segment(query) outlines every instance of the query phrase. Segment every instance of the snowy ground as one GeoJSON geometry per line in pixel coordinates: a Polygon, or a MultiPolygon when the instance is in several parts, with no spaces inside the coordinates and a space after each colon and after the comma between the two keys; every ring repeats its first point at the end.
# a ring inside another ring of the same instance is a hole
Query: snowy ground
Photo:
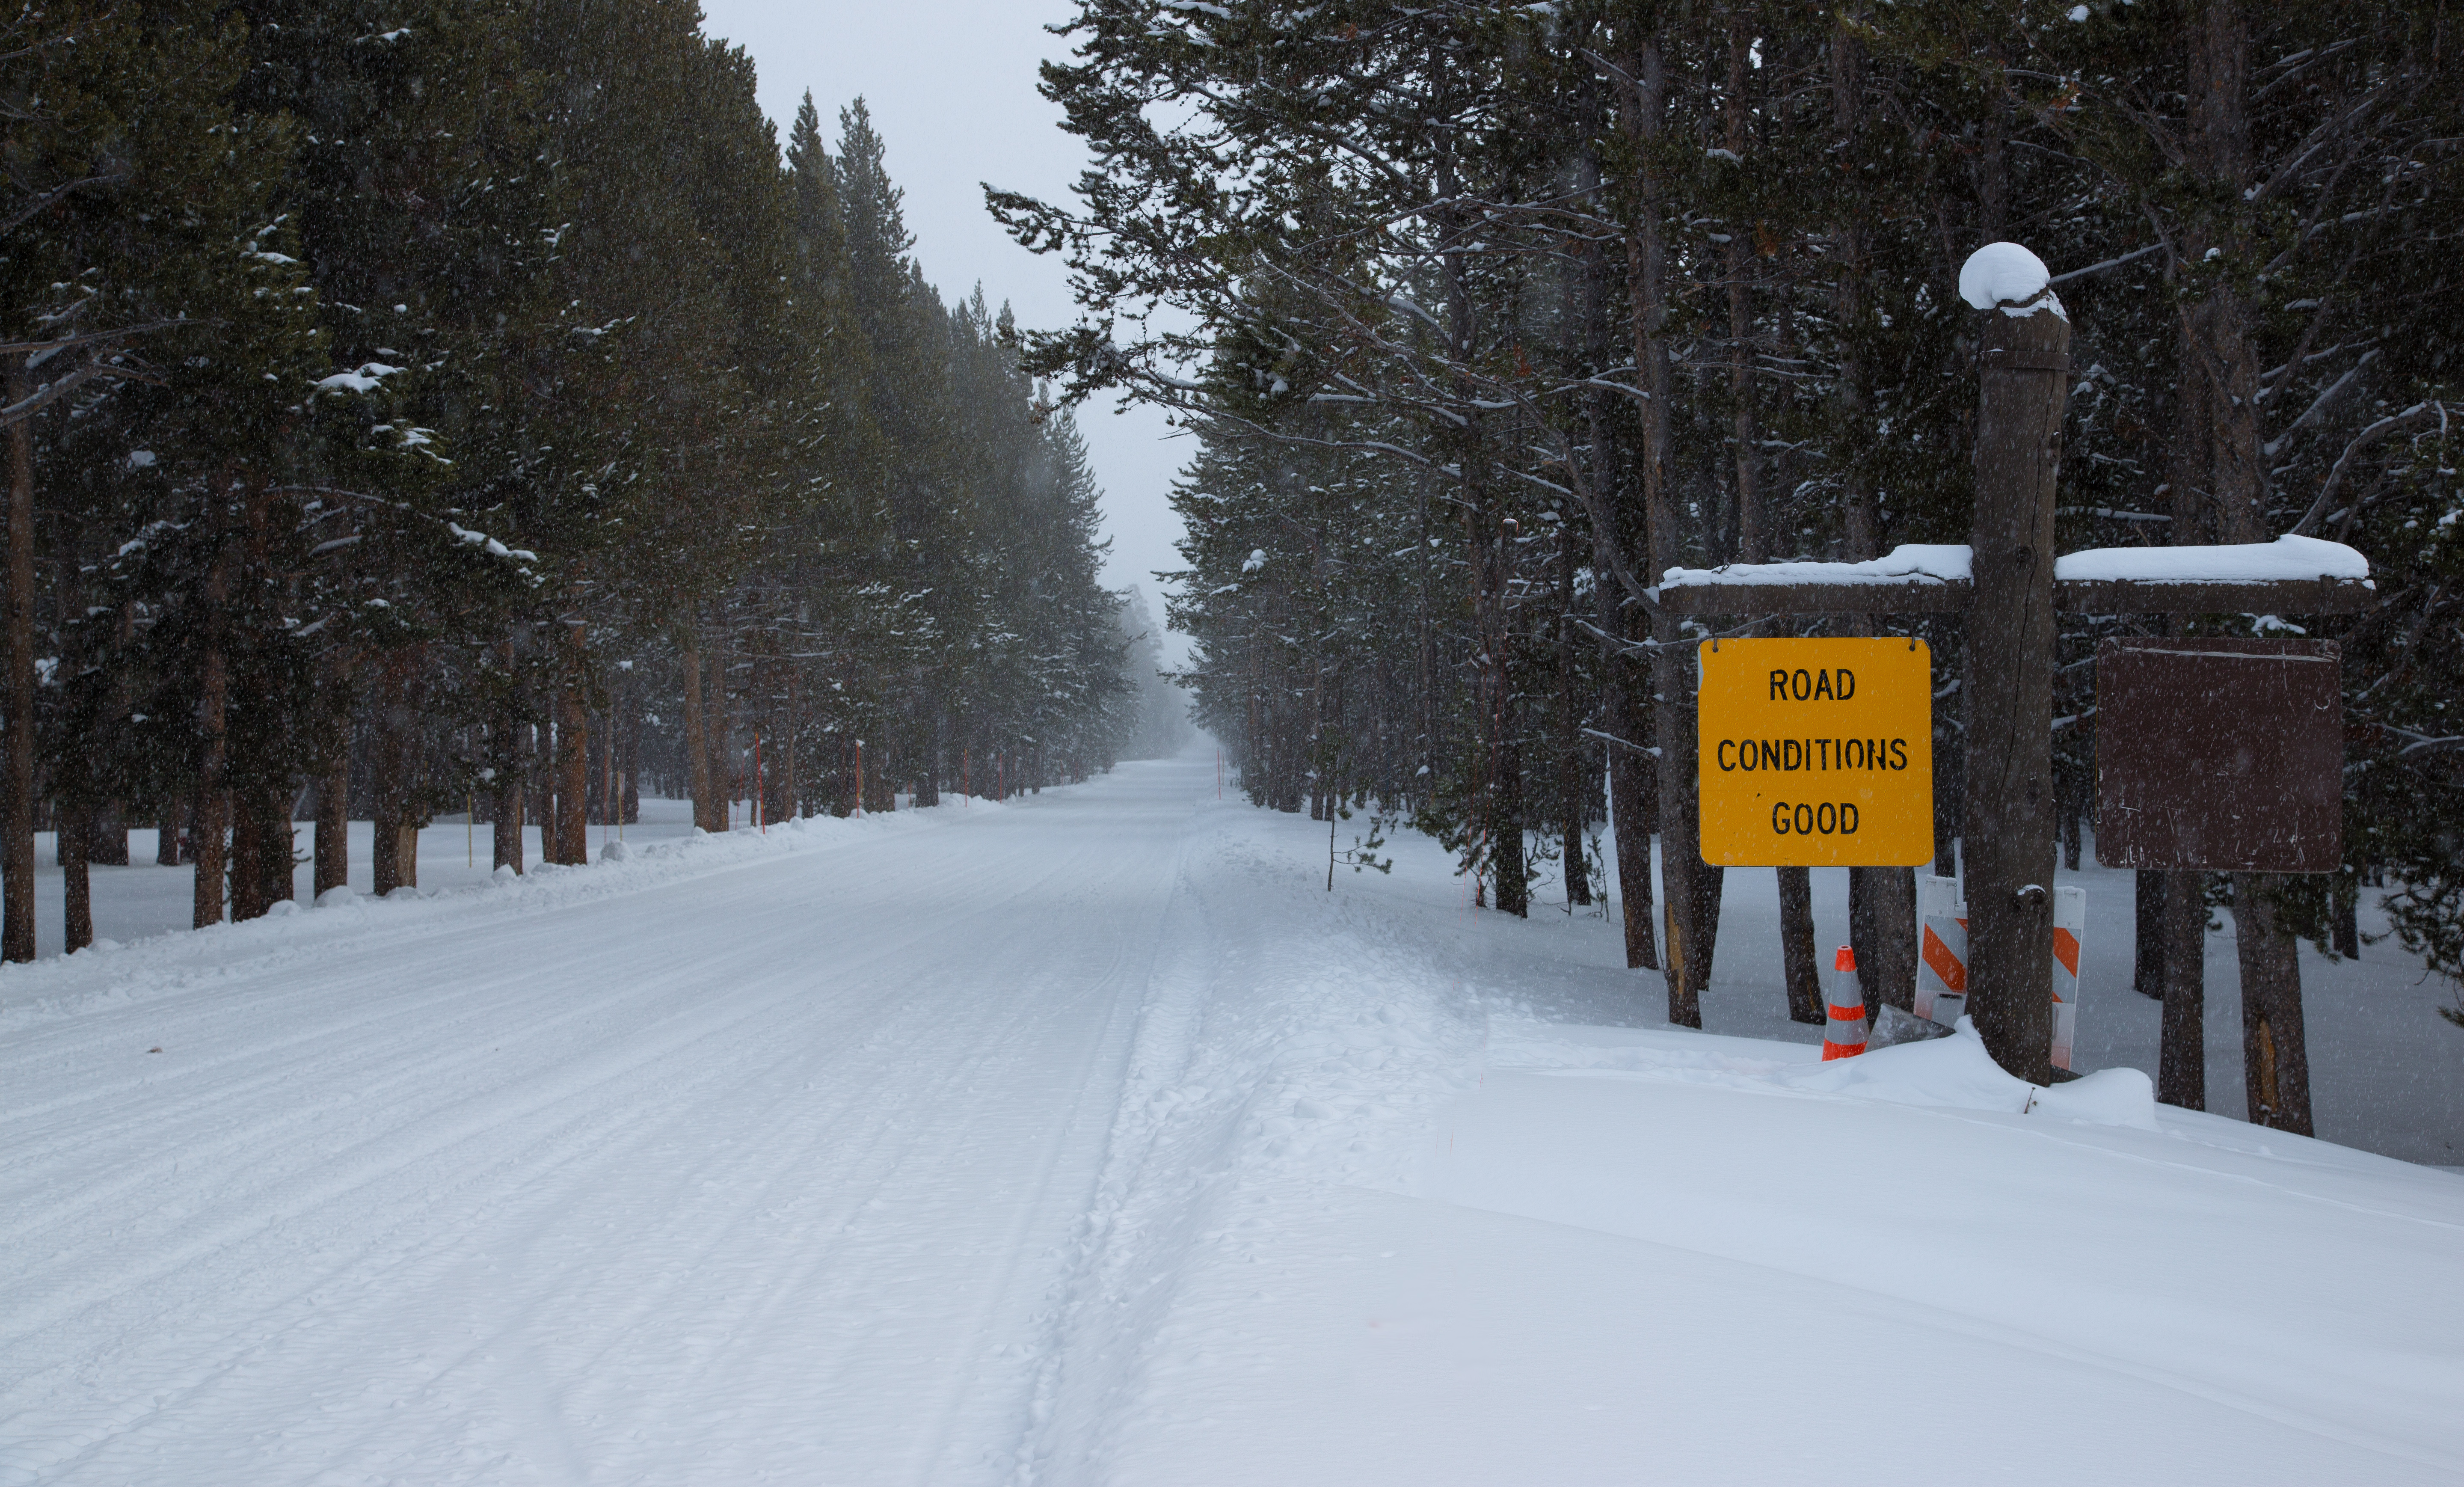
{"type": "MultiPolygon", "coordinates": [[[[1656,1027],[1658,979],[1623,972],[1605,920],[1475,914],[1433,844],[1402,840],[1395,877],[1324,875],[1324,827],[1213,799],[1212,762],[1192,757],[1017,801],[646,843],[631,830],[624,861],[451,888],[452,840],[423,845],[424,899],[344,903],[0,972],[0,1482],[1416,1483],[2452,1482],[2464,1476],[2463,1178],[2152,1104],[2127,1071],[2035,1096],[1956,1039],[1825,1067],[1780,1015],[1749,875],[1735,874],[1706,1034],[1656,1027]]],[[[2459,1139],[2452,1109],[2407,1094],[2337,1099],[2333,1080],[2378,1058],[2453,1087],[2459,1033],[2389,961],[2355,992],[2311,978],[2323,1129],[2375,1108],[2413,1110],[2427,1155],[2459,1139]],[[2348,1055],[2335,1035],[2363,1008],[2409,1025],[2348,1055]]],[[[2084,1063],[2128,1049],[2143,1007],[2091,951],[2081,1023],[2084,1063]]],[[[2218,940],[2210,1015],[2231,1027],[2230,941],[2218,940]]]]}
{"type": "MultiPolygon", "coordinates": [[[[2321,1138],[2413,1162],[2464,1167],[2464,1031],[2439,1018],[2438,1008],[2455,1005],[2455,988],[2426,975],[2422,963],[2388,938],[2376,895],[2365,890],[2360,921],[2365,941],[2358,963],[2321,954],[2305,943],[2299,958],[2317,1126],[2321,1138]]],[[[2081,1071],[2123,1066],[2155,1073],[2163,1005],[2130,990],[2134,942],[2133,875],[2093,866],[2057,873],[2057,883],[2081,886],[2088,895],[2075,1065],[2081,1071]]],[[[1776,877],[1771,869],[1732,869],[1726,873],[1721,934],[1703,1010],[1706,1031],[1753,1037],[1818,1041],[1821,1030],[1788,1023],[1783,993],[1776,877]]],[[[2230,914],[2219,913],[2206,943],[2206,1032],[2208,1109],[2237,1118],[2246,1116],[2236,951],[2230,914]]],[[[1630,983],[1556,977],[1534,998],[1551,1020],[1627,1023],[1630,983]]],[[[1821,963],[1847,938],[1847,870],[1816,869],[1812,875],[1821,963]]],[[[1574,930],[1584,961],[1623,964],[1603,920],[1574,930]]],[[[1664,1015],[1665,990],[1655,976],[1649,1010],[1664,1015]]]]}

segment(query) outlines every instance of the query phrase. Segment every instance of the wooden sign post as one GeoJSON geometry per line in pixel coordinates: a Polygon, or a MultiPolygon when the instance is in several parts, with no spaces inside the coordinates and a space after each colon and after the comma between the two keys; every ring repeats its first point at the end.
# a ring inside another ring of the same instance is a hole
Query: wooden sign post
{"type": "MultiPolygon", "coordinates": [[[[2114,549],[2055,557],[2053,511],[2067,388],[2069,325],[2041,261],[2015,244],[1993,244],[1972,255],[1961,274],[1961,294],[1979,314],[1981,377],[1974,515],[1969,547],[1902,547],[1886,558],[1849,564],[1793,563],[1665,570],[1656,594],[1663,615],[1966,612],[1969,620],[1963,690],[1967,723],[1966,832],[1969,1010],[1997,1063],[2038,1084],[2050,1079],[2055,834],[2051,728],[2056,610],[2099,613],[2353,612],[2376,602],[2363,561],[2348,548],[2299,537],[2236,546],[2114,549]]],[[[1728,786],[1714,783],[1716,741],[1708,731],[1702,766],[1705,859],[1712,850],[1709,810],[1728,786]]]]}
{"type": "Polygon", "coordinates": [[[2007,248],[2027,261],[1964,269],[1961,289],[1983,320],[1971,551],[1973,584],[1962,690],[1967,705],[1964,882],[1969,911],[1968,1012],[1999,1064],[2022,1077],[2044,1083],[2050,1076],[2051,1030],[2047,1008],[2053,951],[2052,893],[2057,854],[2050,725],[2055,658],[2055,508],[2062,420],[2069,388],[2069,322],[2035,256],[2005,243],[1979,252],[1978,258],[2007,248]]]}

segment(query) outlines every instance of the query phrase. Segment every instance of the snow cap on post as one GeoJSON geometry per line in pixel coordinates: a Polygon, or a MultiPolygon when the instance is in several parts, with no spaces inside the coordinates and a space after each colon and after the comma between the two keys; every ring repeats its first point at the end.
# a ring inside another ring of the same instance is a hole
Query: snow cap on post
{"type": "Polygon", "coordinates": [[[2011,242],[1995,242],[1979,249],[1967,259],[1959,275],[1959,292],[1966,302],[1979,311],[2000,307],[2006,315],[2023,319],[2046,308],[2066,322],[2066,313],[2051,287],[2051,276],[2045,264],[2029,248],[2011,242]]]}

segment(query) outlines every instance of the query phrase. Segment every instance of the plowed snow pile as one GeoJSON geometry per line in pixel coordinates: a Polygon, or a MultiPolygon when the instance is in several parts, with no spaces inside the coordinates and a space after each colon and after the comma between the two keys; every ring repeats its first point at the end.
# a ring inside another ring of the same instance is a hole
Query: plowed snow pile
{"type": "Polygon", "coordinates": [[[407,901],[358,901],[0,971],[0,1483],[2451,1483],[2464,1477],[2464,1182],[2446,1172],[2157,1106],[2128,1069],[2042,1093],[1999,1073],[1969,1035],[1820,1065],[1811,1045],[1664,1029],[1658,978],[1620,969],[1604,922],[1473,912],[1434,844],[1399,841],[1395,876],[1326,874],[1326,827],[1215,799],[1212,759],[1186,758],[1030,797],[654,844],[620,861],[407,901]]]}

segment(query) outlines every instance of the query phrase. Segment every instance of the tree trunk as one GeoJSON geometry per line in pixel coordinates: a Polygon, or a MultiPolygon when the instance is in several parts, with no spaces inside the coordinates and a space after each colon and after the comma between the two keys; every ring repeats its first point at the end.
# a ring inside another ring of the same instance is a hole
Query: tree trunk
{"type": "Polygon", "coordinates": [[[1914,869],[1892,867],[1851,867],[1852,942],[1870,1019],[1883,1004],[1912,1010],[1914,1005],[1917,948],[1914,869]]]}
{"type": "MultiPolygon", "coordinates": [[[[864,808],[868,813],[881,813],[894,811],[895,782],[892,773],[893,761],[890,745],[884,744],[859,756],[865,767],[863,786],[864,808]]],[[[1022,789],[1032,789],[1032,771],[1023,757],[1020,762],[1022,777],[1022,789]]]]}
{"type": "MultiPolygon", "coordinates": [[[[2265,541],[2268,467],[2258,424],[2259,392],[2254,313],[2234,278],[2220,275],[2185,322],[2185,382],[2202,383],[2208,434],[2205,483],[2222,543],[2252,544],[2265,541]]],[[[2233,877],[2249,1117],[2253,1122],[2307,1135],[2313,1130],[2296,939],[2278,923],[2275,876],[2238,872],[2233,877]]],[[[2248,116],[2249,41],[2247,19],[2236,0],[2207,0],[2188,31],[2190,106],[2184,138],[2184,163],[2219,204],[2195,235],[2185,234],[2185,251],[2218,252],[2230,264],[2248,255],[2246,191],[2253,182],[2253,148],[2248,116]]]]}
{"type": "Polygon", "coordinates": [[[88,837],[87,855],[89,862],[98,865],[128,866],[131,862],[126,819],[121,800],[106,801],[94,814],[88,837]]]}
{"type": "Polygon", "coordinates": [[[510,867],[518,875],[525,873],[524,813],[525,790],[519,773],[509,770],[499,775],[497,788],[492,792],[490,812],[492,821],[492,869],[510,867]]]}
{"type": "Polygon", "coordinates": [[[195,801],[191,812],[190,854],[195,865],[192,891],[192,926],[198,928],[223,921],[226,865],[224,835],[227,810],[229,671],[225,647],[230,577],[228,553],[218,551],[209,563],[202,588],[199,724],[202,755],[195,801]]]}
{"type": "Polygon", "coordinates": [[[577,622],[566,627],[565,664],[561,669],[559,701],[559,860],[571,865],[583,865],[588,862],[587,835],[588,755],[584,699],[586,639],[583,627],[577,622]]]}
{"type": "Polygon", "coordinates": [[[622,799],[620,825],[630,825],[639,823],[641,711],[637,705],[625,710],[621,732],[622,749],[619,765],[619,793],[622,799]]]}
{"type": "MultiPolygon", "coordinates": [[[[1837,421],[1849,443],[1843,475],[1841,504],[1848,548],[1859,558],[1876,556],[1881,536],[1879,509],[1872,476],[1860,446],[1871,423],[1867,379],[1860,338],[1866,333],[1865,272],[1859,211],[1862,205],[1852,196],[1846,219],[1839,228],[1834,265],[1834,312],[1840,330],[1837,389],[1837,421]]],[[[1865,54],[1855,33],[1844,23],[1835,28],[1830,57],[1833,122],[1844,169],[1861,125],[1865,54]]]]}
{"type": "MultiPolygon", "coordinates": [[[[1629,968],[1658,968],[1651,844],[1658,782],[1646,747],[1645,710],[1633,705],[1633,687],[1648,683],[1649,670],[1602,639],[1600,702],[1604,730],[1619,741],[1606,747],[1612,833],[1615,845],[1626,962],[1629,968]]],[[[1595,531],[1595,591],[1598,597],[1597,626],[1603,636],[1627,637],[1627,611],[1619,600],[1621,588],[1607,578],[1614,569],[1609,551],[1617,535],[1595,531]]],[[[1595,421],[1595,444],[1601,431],[1595,421]]]]}
{"type": "Polygon", "coordinates": [[[373,890],[380,898],[400,887],[417,887],[417,821],[413,814],[413,737],[417,724],[414,677],[421,660],[419,647],[395,652],[383,665],[378,680],[370,762],[372,779],[373,890]]]}
{"type": "Polygon", "coordinates": [[[377,791],[372,811],[372,886],[375,894],[381,898],[410,881],[402,860],[403,819],[399,806],[390,796],[388,788],[381,783],[377,791]]]}
{"type": "MultiPolygon", "coordinates": [[[[780,748],[780,772],[781,776],[781,795],[790,819],[801,818],[804,811],[800,784],[799,760],[802,726],[802,698],[799,673],[791,667],[788,677],[785,737],[780,748]]],[[[936,722],[936,738],[946,738],[947,718],[945,713],[936,722]]],[[[942,755],[944,744],[936,748],[936,760],[942,755]]],[[[938,804],[937,780],[934,804],[938,804]]]]}
{"type": "MultiPolygon", "coordinates": [[[[1497,772],[1492,798],[1496,806],[1491,819],[1491,856],[1496,881],[1496,907],[1502,912],[1528,919],[1529,903],[1528,863],[1526,854],[1521,747],[1512,731],[1514,721],[1509,703],[1500,725],[1504,735],[1496,750],[1497,772]]],[[[1504,670],[1501,666],[1499,682],[1505,685],[1504,670]]]]}
{"type": "MultiPolygon", "coordinates": [[[[1669,1021],[1676,1026],[1701,1027],[1700,996],[1710,978],[1723,871],[1703,861],[1700,839],[1696,697],[1697,659],[1675,615],[1664,612],[1654,619],[1654,679],[1658,693],[1657,728],[1663,932],[1669,1021]]],[[[1656,526],[1674,522],[1663,502],[1655,509],[1656,526]]],[[[1654,561],[1661,568],[1677,566],[1675,552],[1654,561]]]]}
{"type": "Polygon", "coordinates": [[[420,823],[407,814],[397,828],[396,836],[397,843],[396,857],[401,879],[400,886],[417,889],[418,846],[420,823]]]}
{"type": "Polygon", "coordinates": [[[2340,885],[2345,889],[2336,895],[2332,907],[2332,946],[2335,954],[2346,960],[2360,960],[2360,939],[2358,925],[2358,894],[2351,886],[2340,885]]]}
{"type": "MultiPolygon", "coordinates": [[[[35,958],[34,746],[35,676],[33,429],[22,419],[9,428],[11,470],[6,526],[7,553],[6,585],[7,661],[5,738],[6,772],[5,799],[0,799],[0,960],[28,963],[35,958]]],[[[9,360],[6,383],[10,403],[23,402],[33,391],[30,372],[22,356],[9,360]]]]}
{"type": "Polygon", "coordinates": [[[314,846],[314,897],[319,898],[335,888],[347,886],[349,866],[348,834],[349,737],[347,723],[340,730],[318,785],[314,846]]]}
{"type": "Polygon", "coordinates": [[[724,832],[729,830],[736,784],[732,746],[734,720],[730,710],[730,693],[726,680],[729,654],[723,644],[709,656],[702,672],[706,694],[704,701],[704,741],[709,753],[706,768],[713,789],[712,831],[724,832]]]}
{"type": "MultiPolygon", "coordinates": [[[[1615,839],[1625,955],[1628,968],[1659,969],[1652,858],[1653,802],[1658,788],[1650,758],[1627,747],[1613,745],[1607,750],[1612,824],[1615,839]]],[[[1635,664],[1623,656],[1611,655],[1603,663],[1617,678],[1603,689],[1603,705],[1611,731],[1639,745],[1644,712],[1633,706],[1627,669],[1635,664]]]]}
{"type": "Polygon", "coordinates": [[[157,866],[178,866],[183,860],[180,845],[180,833],[183,829],[183,810],[180,803],[175,802],[164,807],[157,818],[158,840],[156,861],[157,866]]]}
{"type": "Polygon", "coordinates": [[[506,690],[499,699],[499,710],[492,726],[490,768],[494,771],[491,782],[492,872],[509,867],[518,876],[526,872],[525,816],[527,800],[525,777],[529,725],[520,719],[517,687],[517,658],[515,641],[509,637],[502,644],[501,659],[506,678],[506,690]]]}
{"type": "Polygon", "coordinates": [[[621,810],[618,788],[618,699],[611,698],[609,709],[602,715],[598,734],[600,752],[595,785],[603,844],[612,836],[612,828],[621,810]]]}
{"type": "Polygon", "coordinates": [[[1791,1021],[1821,1026],[1827,1022],[1826,999],[1820,982],[1809,868],[1785,866],[1776,868],[1787,1004],[1791,1021]]]}
{"type": "Polygon", "coordinates": [[[291,818],[293,795],[285,786],[279,783],[233,790],[231,797],[233,848],[230,874],[233,921],[265,916],[273,903],[294,898],[294,832],[291,818]]]}
{"type": "Polygon", "coordinates": [[[2164,992],[2157,1094],[2158,1100],[2186,1109],[2205,1110],[2204,984],[2206,925],[2205,873],[2176,869],[2164,874],[2164,992]]]}
{"type": "Polygon", "coordinates": [[[540,831],[540,860],[546,864],[560,864],[561,840],[559,794],[554,716],[557,704],[551,697],[549,721],[536,727],[536,746],[529,762],[533,776],[529,797],[535,804],[540,831]]]}
{"type": "MultiPolygon", "coordinates": [[[[1687,978],[1686,1004],[1691,1020],[1682,1025],[1701,1028],[1700,1001],[1709,985],[1715,954],[1725,885],[1725,868],[1708,865],[1700,860],[1698,834],[1692,855],[1688,860],[1694,881],[1691,887],[1693,898],[1691,912],[1699,921],[1687,960],[1682,963],[1687,978]]],[[[1673,955],[1671,964],[1680,964],[1673,955]]]]}
{"type": "MultiPolygon", "coordinates": [[[[1604,638],[1601,643],[1600,704],[1603,729],[1618,742],[1605,747],[1611,818],[1627,967],[1658,969],[1651,845],[1658,783],[1646,746],[1645,710],[1633,705],[1633,687],[1647,683],[1649,672],[1604,638]]],[[[1609,544],[1617,541],[1615,534],[1595,533],[1595,591],[1598,596],[1598,628],[1603,637],[1627,635],[1626,609],[1617,601],[1621,589],[1610,581],[1609,544]]]]}
{"type": "Polygon", "coordinates": [[[2305,1136],[2314,1136],[2297,939],[2280,924],[2275,896],[2282,883],[2277,874],[2237,873],[2232,877],[2241,991],[2247,1119],[2249,1122],[2305,1136]]]}
{"type": "Polygon", "coordinates": [[[94,939],[88,857],[92,814],[87,807],[64,802],[56,814],[58,855],[64,885],[64,953],[73,953],[91,944],[94,939]]]}
{"type": "MultiPolygon", "coordinates": [[[[1716,938],[1720,872],[1701,860],[1697,786],[1696,658],[1676,614],[1661,610],[1653,616],[1658,766],[1668,1021],[1677,1026],[1701,1027],[1700,994],[1708,982],[1716,938]]],[[[1636,366],[1648,399],[1642,406],[1641,477],[1651,581],[1683,560],[1674,503],[1667,490],[1669,353],[1665,339],[1664,250],[1659,218],[1662,189],[1655,173],[1645,167],[1641,201],[1626,238],[1636,366]]],[[[1628,95],[1629,131],[1646,152],[1656,145],[1666,96],[1662,60],[1656,34],[1643,39],[1627,72],[1635,82],[1628,95]]]]}
{"type": "Polygon", "coordinates": [[[1582,734],[1582,718],[1577,659],[1578,641],[1574,623],[1573,549],[1571,526],[1559,523],[1557,663],[1560,678],[1559,711],[1558,811],[1562,824],[1562,865],[1569,905],[1588,906],[1592,899],[1585,838],[1591,802],[1590,789],[1595,779],[1588,769],[1587,746],[1582,734]]]}
{"type": "MultiPolygon", "coordinates": [[[[1758,433],[1751,356],[1752,327],[1748,281],[1753,263],[1744,233],[1732,233],[1726,250],[1725,273],[1727,278],[1728,361],[1732,407],[1730,433],[1735,488],[1739,560],[1751,564],[1767,561],[1767,539],[1760,499],[1758,433]]],[[[1753,28],[1739,20],[1731,20],[1728,37],[1729,53],[1725,112],[1725,145],[1741,161],[1748,147],[1749,84],[1754,71],[1751,60],[1753,28]]]]}
{"type": "Polygon", "coordinates": [[[2167,935],[2165,926],[2166,875],[2162,871],[2142,869],[2134,873],[2134,945],[2133,990],[2158,1001],[2164,999],[2167,935]]]}
{"type": "Polygon", "coordinates": [[[268,907],[263,892],[266,874],[263,856],[267,847],[262,810],[252,791],[242,787],[232,792],[231,848],[229,871],[231,921],[237,923],[264,916],[268,907]]]}
{"type": "MultiPolygon", "coordinates": [[[[1860,340],[1866,329],[1865,273],[1860,227],[1853,211],[1841,231],[1833,300],[1842,333],[1837,399],[1839,424],[1849,432],[1852,447],[1844,473],[1843,499],[1848,556],[1860,560],[1880,556],[1883,535],[1874,479],[1859,444],[1870,421],[1867,375],[1860,340]]],[[[1851,940],[1869,1019],[1883,1005],[1913,1007],[1916,960],[1915,890],[1911,868],[1851,867],[1851,940]]],[[[1864,55],[1857,37],[1844,25],[1834,33],[1830,61],[1834,131],[1844,146],[1857,139],[1862,119],[1864,55]]],[[[1872,633],[1872,623],[1859,615],[1848,628],[1851,633],[1872,633]]]]}
{"type": "Polygon", "coordinates": [[[688,617],[678,633],[681,659],[685,743],[694,827],[704,831],[724,831],[723,819],[715,828],[712,823],[713,788],[706,737],[708,722],[704,715],[704,692],[701,676],[702,662],[695,621],[688,617]]]}
{"type": "Polygon", "coordinates": [[[916,780],[913,804],[918,809],[939,806],[939,779],[945,768],[947,723],[947,712],[936,704],[933,709],[933,743],[916,780]]]}
{"type": "MultiPolygon", "coordinates": [[[[224,790],[202,787],[191,813],[191,855],[194,868],[192,894],[192,927],[201,928],[223,921],[225,914],[224,895],[228,864],[225,838],[228,804],[224,790]]],[[[200,781],[220,776],[221,768],[219,749],[209,753],[208,766],[200,771],[200,781]]]]}
{"type": "Polygon", "coordinates": [[[271,786],[260,801],[264,812],[263,840],[260,858],[262,873],[261,899],[268,905],[296,899],[296,827],[294,817],[297,795],[287,781],[271,786]]]}

